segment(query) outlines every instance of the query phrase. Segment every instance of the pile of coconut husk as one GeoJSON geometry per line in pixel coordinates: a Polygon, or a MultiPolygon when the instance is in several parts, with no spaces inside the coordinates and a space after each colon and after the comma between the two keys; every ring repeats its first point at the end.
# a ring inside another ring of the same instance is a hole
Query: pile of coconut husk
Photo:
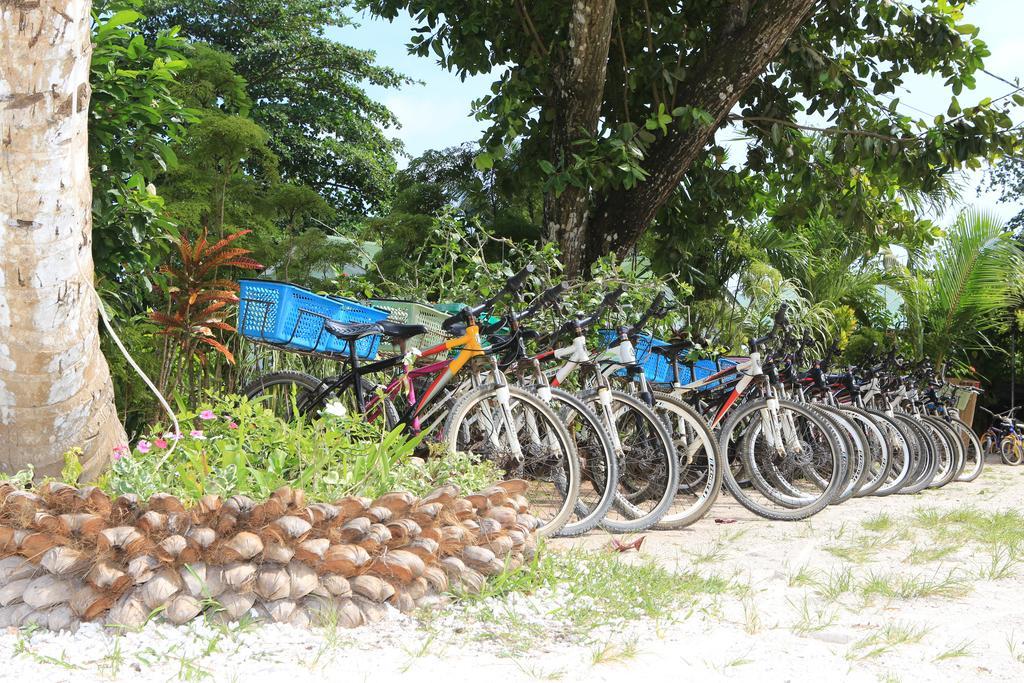
{"type": "Polygon", "coordinates": [[[55,630],[76,629],[80,622],[96,620],[109,625],[138,626],[154,615],[179,625],[203,614],[228,622],[249,614],[270,621],[312,626],[326,619],[348,628],[379,620],[386,614],[386,603],[406,613],[453,591],[478,592],[488,576],[519,565],[534,553],[537,520],[528,513],[523,480],[503,481],[479,494],[461,496],[454,486],[444,486],[421,498],[408,493],[389,493],[374,500],[352,496],[332,503],[307,504],[302,490],[282,487],[260,504],[244,496],[207,496],[189,508],[174,496],[159,493],[144,503],[131,494],[113,499],[95,487],[76,488],[51,481],[33,492],[0,482],[0,626],[37,625],[55,630]]]}

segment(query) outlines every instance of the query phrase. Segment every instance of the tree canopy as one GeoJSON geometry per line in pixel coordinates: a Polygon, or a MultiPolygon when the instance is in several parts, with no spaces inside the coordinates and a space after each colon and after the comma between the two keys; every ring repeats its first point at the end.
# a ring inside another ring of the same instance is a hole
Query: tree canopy
{"type": "MultiPolygon", "coordinates": [[[[855,183],[836,177],[839,201],[856,200],[868,185],[885,194],[892,185],[929,193],[953,171],[1018,147],[1020,136],[1007,112],[1024,99],[1014,91],[1003,98],[960,104],[982,71],[988,50],[977,29],[963,20],[964,1],[928,0],[918,7],[886,0],[700,0],[684,3],[638,0],[556,3],[522,0],[501,4],[477,0],[366,0],[364,4],[385,19],[408,11],[417,25],[408,45],[416,54],[435,56],[443,66],[461,75],[501,72],[490,93],[477,102],[477,114],[490,122],[477,163],[486,169],[513,144],[520,145],[524,170],[545,180],[544,228],[561,244],[570,272],[579,272],[608,250],[625,256],[672,206],[700,204],[673,220],[675,233],[701,229],[707,202],[743,212],[746,174],[780,174],[793,189],[816,183],[823,165],[854,170],[860,177],[855,183]],[[948,111],[923,117],[900,106],[898,91],[913,73],[941,78],[950,92],[948,111]],[[730,130],[748,138],[747,158],[728,161],[720,141],[730,130]]],[[[871,224],[872,231],[887,231],[890,224],[871,224]]]]}

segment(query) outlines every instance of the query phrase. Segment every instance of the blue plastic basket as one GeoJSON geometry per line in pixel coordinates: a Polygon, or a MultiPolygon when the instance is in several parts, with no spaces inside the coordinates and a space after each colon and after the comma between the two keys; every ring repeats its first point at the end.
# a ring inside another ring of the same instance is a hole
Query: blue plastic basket
{"type": "MultiPolygon", "coordinates": [[[[642,368],[648,381],[659,383],[671,383],[673,378],[671,364],[665,357],[651,352],[651,346],[668,346],[668,342],[655,338],[651,334],[639,334],[634,342],[634,349],[637,362],[642,368]]],[[[609,329],[601,329],[599,334],[608,346],[618,338],[617,331],[609,329]]],[[[625,369],[620,369],[614,374],[619,375],[626,375],[625,369]]]]}
{"type": "MultiPolygon", "coordinates": [[[[238,331],[247,338],[299,351],[349,355],[348,344],[325,331],[324,324],[328,319],[344,323],[371,323],[387,319],[387,312],[338,297],[326,297],[288,283],[266,280],[240,280],[238,331]]],[[[371,335],[356,341],[356,353],[360,358],[374,359],[381,340],[380,335],[371,335]]]]}

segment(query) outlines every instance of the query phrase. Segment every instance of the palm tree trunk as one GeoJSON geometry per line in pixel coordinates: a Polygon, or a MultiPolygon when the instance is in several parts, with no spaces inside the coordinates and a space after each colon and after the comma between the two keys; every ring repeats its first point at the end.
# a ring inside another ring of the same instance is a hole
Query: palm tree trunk
{"type": "Polygon", "coordinates": [[[38,475],[58,475],[67,449],[83,447],[84,478],[94,477],[109,461],[114,447],[127,441],[116,412],[108,367],[100,351],[95,298],[92,292],[91,193],[87,148],[90,50],[90,0],[40,0],[36,2],[0,3],[0,471],[11,472],[32,464],[38,475]]]}

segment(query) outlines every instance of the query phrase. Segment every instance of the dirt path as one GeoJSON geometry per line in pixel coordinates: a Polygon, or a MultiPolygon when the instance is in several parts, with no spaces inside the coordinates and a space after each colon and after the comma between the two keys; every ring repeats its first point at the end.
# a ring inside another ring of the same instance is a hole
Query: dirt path
{"type": "Polygon", "coordinates": [[[882,680],[1024,680],[1024,600],[1018,595],[1024,550],[1024,469],[991,465],[977,482],[911,496],[854,500],[801,523],[769,523],[723,501],[703,522],[681,532],[649,532],[640,553],[608,553],[608,535],[554,542],[522,591],[504,588],[494,595],[413,619],[396,615],[383,623],[350,631],[326,629],[312,632],[277,626],[221,627],[200,623],[181,629],[153,623],[138,632],[115,637],[90,625],[75,635],[9,632],[0,636],[0,680],[88,681],[93,680],[386,681],[415,676],[422,680],[526,681],[533,680],[644,681],[679,679],[785,681],[882,680]]]}

